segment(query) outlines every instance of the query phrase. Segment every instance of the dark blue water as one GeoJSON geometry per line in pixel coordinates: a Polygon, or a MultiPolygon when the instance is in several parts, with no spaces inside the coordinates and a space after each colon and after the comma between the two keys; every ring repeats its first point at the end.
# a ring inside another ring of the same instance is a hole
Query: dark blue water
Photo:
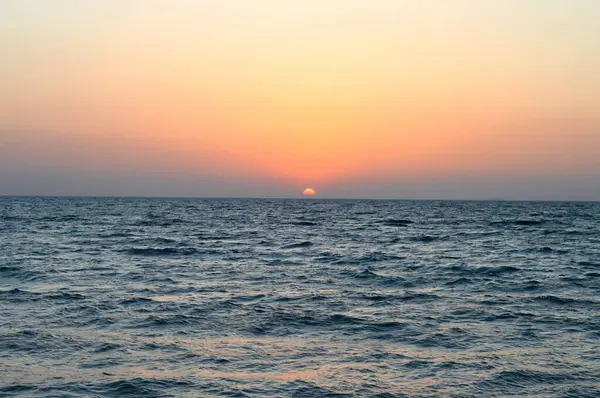
{"type": "Polygon", "coordinates": [[[265,397],[527,396],[600,397],[600,203],[562,203],[396,201],[0,198],[0,396],[100,396],[265,397]]]}

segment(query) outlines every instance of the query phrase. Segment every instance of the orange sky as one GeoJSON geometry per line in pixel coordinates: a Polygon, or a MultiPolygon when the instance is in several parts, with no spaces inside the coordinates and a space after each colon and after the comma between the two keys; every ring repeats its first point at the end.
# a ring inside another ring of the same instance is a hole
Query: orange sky
{"type": "MultiPolygon", "coordinates": [[[[255,181],[262,188],[225,191],[237,196],[298,195],[306,185],[318,188],[319,194],[344,195],[341,185],[348,184],[356,195],[380,197],[375,185],[355,186],[366,181],[383,181],[398,187],[385,195],[403,197],[402,184],[471,178],[557,179],[557,195],[568,182],[583,178],[585,198],[600,168],[600,29],[600,3],[595,1],[529,0],[518,1],[430,0],[419,2],[395,0],[295,1],[256,0],[252,1],[67,1],[45,2],[8,0],[0,3],[0,48],[5,56],[0,68],[0,177],[12,182],[31,180],[13,188],[6,182],[1,193],[41,193],[30,175],[50,169],[57,180],[88,171],[89,186],[101,175],[107,194],[129,192],[110,189],[111,176],[127,175],[132,179],[154,173],[164,179],[182,178],[201,187],[204,180],[255,181]]],[[[217,183],[205,184],[211,189],[188,192],[210,196],[222,193],[217,183]]],[[[162,189],[144,189],[139,192],[159,195],[180,193],[162,189]]],[[[492,192],[483,189],[476,194],[484,197],[492,192]]]]}

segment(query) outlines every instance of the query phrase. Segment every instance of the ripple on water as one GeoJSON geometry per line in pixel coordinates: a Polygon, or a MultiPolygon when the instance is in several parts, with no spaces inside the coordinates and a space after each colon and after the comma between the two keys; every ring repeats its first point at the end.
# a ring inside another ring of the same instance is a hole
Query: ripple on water
{"type": "Polygon", "coordinates": [[[492,202],[192,199],[46,198],[0,198],[0,396],[142,396],[339,397],[455,396],[597,396],[600,367],[598,352],[600,265],[596,231],[600,229],[600,204],[492,202]]]}

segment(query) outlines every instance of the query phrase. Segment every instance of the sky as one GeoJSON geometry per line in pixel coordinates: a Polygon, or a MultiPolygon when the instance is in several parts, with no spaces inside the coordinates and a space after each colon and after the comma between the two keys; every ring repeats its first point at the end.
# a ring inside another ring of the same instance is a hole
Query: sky
{"type": "Polygon", "coordinates": [[[594,0],[193,0],[1,0],[0,11],[0,195],[185,196],[216,197],[299,197],[307,186],[316,189],[318,197],[459,199],[600,200],[600,1],[594,0]]]}

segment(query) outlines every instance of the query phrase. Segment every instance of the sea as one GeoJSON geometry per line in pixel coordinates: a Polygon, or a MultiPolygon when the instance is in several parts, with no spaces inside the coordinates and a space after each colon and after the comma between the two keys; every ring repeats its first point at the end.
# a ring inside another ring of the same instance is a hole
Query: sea
{"type": "Polygon", "coordinates": [[[292,199],[220,199],[0,197],[0,397],[600,397],[600,203],[564,202],[356,200],[292,199]]]}

